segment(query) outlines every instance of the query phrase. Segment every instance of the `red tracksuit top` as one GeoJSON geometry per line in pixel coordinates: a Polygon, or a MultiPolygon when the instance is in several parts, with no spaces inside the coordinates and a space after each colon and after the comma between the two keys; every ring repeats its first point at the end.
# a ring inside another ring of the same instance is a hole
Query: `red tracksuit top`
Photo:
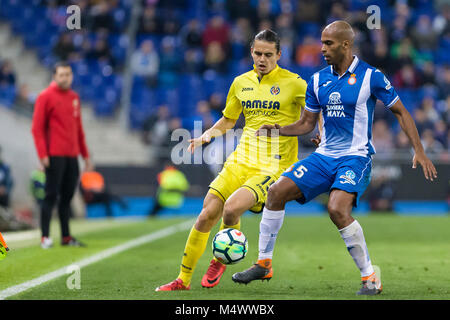
{"type": "Polygon", "coordinates": [[[32,132],[39,159],[49,156],[57,156],[76,157],[80,154],[85,158],[90,157],[87,149],[83,127],[82,128],[80,99],[77,93],[71,89],[67,90],[60,89],[54,81],[44,90],[40,93],[36,101],[35,106],[32,123],[32,132]]]}

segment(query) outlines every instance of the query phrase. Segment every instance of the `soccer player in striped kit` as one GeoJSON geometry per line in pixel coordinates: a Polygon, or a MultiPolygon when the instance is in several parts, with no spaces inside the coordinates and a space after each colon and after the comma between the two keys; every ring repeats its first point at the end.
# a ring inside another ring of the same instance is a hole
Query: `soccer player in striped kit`
{"type": "Polygon", "coordinates": [[[414,148],[413,168],[420,164],[426,179],[432,180],[438,177],[435,167],[427,157],[422,146],[415,123],[387,78],[377,69],[360,60],[352,54],[354,33],[350,25],[344,21],[335,21],[323,30],[321,38],[323,55],[329,66],[314,74],[308,84],[305,109],[300,120],[293,124],[285,126],[273,125],[263,125],[256,134],[278,134],[282,136],[300,136],[313,131],[322,110],[323,122],[321,133],[321,143],[314,153],[305,159],[294,164],[284,172],[278,181],[270,187],[260,226],[259,251],[258,262],[248,269],[233,275],[233,281],[241,283],[272,278],[272,258],[276,237],[282,225],[285,213],[285,205],[288,201],[295,200],[302,204],[311,200],[322,193],[329,192],[328,212],[331,219],[338,229],[350,254],[361,273],[362,285],[358,295],[370,295],[379,294],[382,290],[381,281],[374,271],[360,224],[351,216],[352,208],[357,206],[361,196],[369,184],[372,164],[372,154],[376,153],[371,140],[373,115],[376,99],[381,100],[390,111],[395,115],[414,148]]]}

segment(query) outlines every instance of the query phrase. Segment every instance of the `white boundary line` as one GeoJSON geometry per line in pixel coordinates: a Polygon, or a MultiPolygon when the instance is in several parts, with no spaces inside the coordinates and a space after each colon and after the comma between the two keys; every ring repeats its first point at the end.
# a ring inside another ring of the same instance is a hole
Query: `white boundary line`
{"type": "MultiPolygon", "coordinates": [[[[107,249],[82,260],[75,262],[69,265],[76,265],[81,268],[97,262],[110,257],[111,256],[138,246],[163,238],[181,231],[189,229],[193,224],[194,220],[189,220],[179,224],[142,236],[111,248],[107,249]]],[[[3,300],[49,281],[67,274],[68,265],[39,277],[25,282],[21,284],[7,288],[7,289],[0,291],[0,300],[3,300]]]]}

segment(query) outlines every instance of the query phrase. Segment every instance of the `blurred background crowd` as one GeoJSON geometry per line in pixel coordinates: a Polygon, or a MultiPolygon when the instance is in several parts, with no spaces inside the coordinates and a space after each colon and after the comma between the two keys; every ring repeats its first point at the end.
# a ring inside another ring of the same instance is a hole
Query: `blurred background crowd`
{"type": "MultiPolygon", "coordinates": [[[[90,104],[98,117],[114,117],[122,105],[128,105],[127,112],[130,129],[143,131],[144,141],[150,142],[147,135],[163,121],[166,132],[182,127],[192,129],[194,120],[203,120],[204,129],[211,126],[221,115],[229,85],[235,76],[252,68],[249,46],[252,36],[261,29],[271,28],[281,36],[282,57],[279,65],[301,75],[306,81],[316,71],[325,66],[321,53],[320,33],[323,26],[337,19],[344,19],[352,24],[356,33],[355,50],[359,57],[382,70],[392,82],[406,106],[412,113],[427,152],[448,158],[450,143],[450,0],[385,0],[307,1],[285,0],[187,0],[141,0],[137,21],[132,14],[132,0],[26,0],[1,0],[1,19],[10,19],[14,31],[22,35],[27,46],[36,49],[43,64],[49,67],[57,60],[71,61],[75,77],[74,88],[78,90],[83,101],[90,104]],[[81,30],[66,30],[66,7],[76,3],[81,9],[81,30]],[[382,23],[380,29],[369,30],[366,25],[368,5],[379,5],[382,23]],[[132,73],[132,87],[127,101],[121,100],[125,71],[132,73]],[[129,25],[135,23],[134,33],[130,36],[129,25]],[[131,44],[134,48],[127,58],[127,49],[131,44]]],[[[407,139],[391,114],[380,107],[376,109],[373,133],[375,145],[378,153],[392,153],[396,150],[410,151],[407,139]]],[[[26,82],[18,86],[12,62],[0,59],[0,100],[9,107],[32,109],[34,96],[27,89],[26,82]]],[[[312,147],[308,139],[300,139],[304,147],[312,147]]]]}
{"type": "MultiPolygon", "coordinates": [[[[34,160],[25,161],[33,151],[28,130],[36,96],[50,81],[52,65],[63,59],[70,62],[74,75],[73,87],[82,99],[83,115],[89,114],[88,138],[97,164],[116,167],[102,170],[113,183],[112,190],[121,195],[152,195],[144,184],[155,184],[153,170],[162,170],[176,141],[170,141],[171,133],[178,128],[193,130],[195,121],[201,121],[202,130],[209,128],[221,117],[230,84],[236,76],[253,69],[249,46],[253,36],[261,30],[271,28],[280,35],[282,56],[279,65],[297,73],[307,81],[313,73],[326,66],[321,53],[320,33],[325,25],[339,19],[347,20],[356,31],[355,52],[359,58],[378,68],[386,74],[414,118],[427,154],[447,171],[450,158],[450,0],[346,0],[340,1],[257,0],[0,0],[0,112],[7,109],[18,117],[0,119],[1,126],[0,143],[13,168],[9,167],[7,161],[0,161],[0,197],[7,198],[13,187],[22,191],[15,196],[23,200],[28,172],[36,165],[34,160]],[[74,11],[66,11],[70,5],[77,5],[81,14],[81,29],[68,30],[67,19],[74,11]],[[379,6],[381,28],[369,29],[366,21],[373,12],[366,12],[370,4],[379,6]],[[142,155],[145,168],[137,169],[131,165],[143,148],[154,156],[142,155]],[[20,141],[27,141],[21,148],[7,141],[8,132],[13,132],[20,141]],[[20,117],[28,119],[20,123],[20,117]],[[12,183],[15,175],[17,184],[12,183]]],[[[392,210],[394,198],[411,199],[413,191],[396,185],[409,186],[412,173],[401,172],[410,166],[412,148],[393,115],[380,104],[375,108],[373,137],[378,159],[368,196],[371,209],[392,210]]],[[[211,177],[203,169],[192,166],[183,169],[191,185],[189,196],[201,196],[212,178],[221,168],[220,164],[208,165],[211,177]]],[[[420,191],[420,198],[440,200],[446,196],[450,206],[450,183],[445,176],[439,187],[420,191]]],[[[314,149],[309,136],[299,138],[301,159],[314,149]]],[[[236,127],[243,127],[245,121],[241,117],[236,127]]]]}

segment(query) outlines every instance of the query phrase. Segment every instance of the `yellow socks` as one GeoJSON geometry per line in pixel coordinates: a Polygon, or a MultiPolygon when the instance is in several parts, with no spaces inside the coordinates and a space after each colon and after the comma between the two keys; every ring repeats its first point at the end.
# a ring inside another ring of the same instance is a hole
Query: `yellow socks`
{"type": "MultiPolygon", "coordinates": [[[[180,270],[178,277],[182,280],[184,285],[187,286],[190,284],[192,278],[193,272],[199,259],[204,252],[207,244],[210,232],[201,232],[195,229],[194,225],[191,230],[185,246],[184,255],[182,259],[180,270]]],[[[224,224],[223,219],[220,226],[220,230],[228,228],[240,229],[240,221],[235,225],[229,226],[224,224]]]]}
{"type": "Polygon", "coordinates": [[[207,244],[210,232],[205,233],[199,231],[195,229],[195,226],[193,226],[190,233],[188,238],[186,244],[178,278],[180,278],[185,286],[189,285],[195,268],[198,261],[204,252],[207,244]]]}
{"type": "Polygon", "coordinates": [[[220,227],[219,231],[220,230],[221,230],[229,228],[233,228],[239,230],[240,230],[240,225],[241,227],[240,220],[239,221],[236,225],[230,225],[232,226],[226,225],[224,223],[222,218],[221,224],[220,227]]]}

